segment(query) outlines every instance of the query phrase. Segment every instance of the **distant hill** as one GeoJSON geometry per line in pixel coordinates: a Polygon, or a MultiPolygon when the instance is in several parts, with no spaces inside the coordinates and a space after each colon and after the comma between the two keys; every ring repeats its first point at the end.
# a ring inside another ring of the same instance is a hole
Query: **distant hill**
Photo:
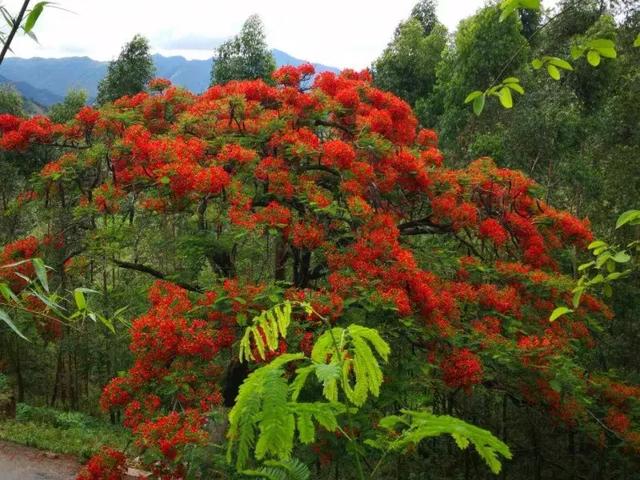
{"type": "MultiPolygon", "coordinates": [[[[0,83],[11,83],[26,98],[46,107],[60,101],[70,89],[84,89],[92,100],[96,96],[98,83],[106,73],[108,62],[94,60],[88,57],[36,58],[6,58],[0,68],[0,83]]],[[[174,83],[197,93],[204,91],[209,85],[212,59],[202,60],[189,60],[180,56],[167,57],[157,54],[153,56],[157,76],[170,79],[174,83]]],[[[298,65],[305,62],[280,50],[273,49],[273,54],[278,66],[287,65],[298,65]]],[[[328,71],[338,72],[337,68],[315,63],[317,72],[328,71]]]]}
{"type": "Polygon", "coordinates": [[[22,96],[25,100],[25,108],[30,112],[37,113],[45,109],[44,107],[49,106],[55,103],[62,101],[63,97],[55,94],[47,90],[37,88],[30,84],[22,81],[14,81],[0,75],[0,84],[7,84],[13,86],[22,96]]]}

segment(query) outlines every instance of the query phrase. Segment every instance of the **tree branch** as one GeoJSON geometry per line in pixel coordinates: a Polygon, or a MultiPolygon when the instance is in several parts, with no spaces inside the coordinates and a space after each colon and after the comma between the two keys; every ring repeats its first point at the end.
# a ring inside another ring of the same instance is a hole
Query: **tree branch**
{"type": "Polygon", "coordinates": [[[397,225],[401,235],[437,234],[451,233],[451,229],[447,226],[440,225],[433,223],[429,217],[421,219],[407,222],[397,225]]]}
{"type": "Polygon", "coordinates": [[[3,46],[2,50],[0,54],[0,64],[2,64],[6,54],[9,49],[14,37],[22,22],[22,20],[25,14],[30,1],[31,0],[24,0],[22,7],[17,16],[14,20],[11,30],[3,46]]]}
{"type": "MultiPolygon", "coordinates": [[[[150,266],[138,263],[122,261],[114,259],[112,259],[112,262],[119,267],[140,272],[145,273],[159,279],[166,279],[167,275],[164,273],[157,270],[150,266]]],[[[177,285],[189,291],[201,293],[205,290],[200,286],[183,282],[169,280],[177,285]]]]}

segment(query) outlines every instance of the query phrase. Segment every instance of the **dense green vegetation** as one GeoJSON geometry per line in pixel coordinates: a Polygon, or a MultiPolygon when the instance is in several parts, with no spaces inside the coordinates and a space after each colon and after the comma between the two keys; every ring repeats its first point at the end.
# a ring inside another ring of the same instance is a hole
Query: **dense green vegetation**
{"type": "Polygon", "coordinates": [[[506,0],[481,8],[450,34],[437,18],[433,0],[421,0],[399,26],[369,72],[315,73],[312,65],[276,67],[258,16],[249,17],[240,33],[217,49],[209,90],[197,96],[155,75],[149,44],[139,35],[126,44],[101,81],[95,108],[87,106],[87,93],[73,90],[44,117],[31,115],[24,100],[12,89],[0,89],[0,418],[0,438],[89,459],[80,480],[123,479],[128,456],[157,478],[379,479],[638,479],[640,444],[639,277],[640,127],[640,3],[632,0],[562,0],[549,10],[535,0],[506,0]]]}
{"type": "Polygon", "coordinates": [[[0,423],[0,439],[17,443],[57,453],[75,455],[84,460],[88,459],[99,452],[105,446],[113,446],[120,449],[125,449],[131,441],[129,433],[125,429],[115,427],[78,412],[69,412],[40,407],[35,407],[24,404],[18,404],[15,419],[0,423]]]}

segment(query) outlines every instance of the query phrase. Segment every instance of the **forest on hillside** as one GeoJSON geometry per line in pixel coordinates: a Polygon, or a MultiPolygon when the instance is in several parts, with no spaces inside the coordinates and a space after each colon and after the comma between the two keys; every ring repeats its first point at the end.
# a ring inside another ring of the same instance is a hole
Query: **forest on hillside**
{"type": "MultiPolygon", "coordinates": [[[[492,0],[449,32],[437,17],[435,0],[419,0],[368,70],[316,71],[312,64],[276,66],[259,16],[249,16],[239,33],[216,49],[209,89],[196,94],[156,76],[149,40],[137,34],[110,64],[90,105],[86,92],[75,90],[45,111],[10,87],[0,87],[0,439],[79,457],[84,463],[77,480],[162,479],[232,479],[305,480],[424,479],[599,480],[640,479],[640,159],[640,2],[636,0],[492,0]]],[[[55,5],[25,2],[19,14],[0,7],[5,20],[0,67],[14,35],[37,34],[37,19],[55,5]]]]}

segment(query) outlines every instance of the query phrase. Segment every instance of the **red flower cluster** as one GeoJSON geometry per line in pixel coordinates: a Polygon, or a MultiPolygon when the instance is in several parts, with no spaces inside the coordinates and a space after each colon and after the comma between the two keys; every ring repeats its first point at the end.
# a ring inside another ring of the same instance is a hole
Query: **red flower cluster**
{"type": "Polygon", "coordinates": [[[483,374],[482,364],[478,356],[467,349],[462,349],[455,352],[443,360],[441,366],[443,374],[443,381],[451,388],[463,388],[467,391],[470,391],[471,387],[482,382],[483,374]]]}
{"type": "Polygon", "coordinates": [[[6,282],[12,290],[16,293],[21,290],[26,286],[27,282],[23,277],[33,278],[35,273],[33,265],[31,261],[24,261],[36,257],[40,247],[38,240],[32,235],[5,245],[0,254],[0,282],[6,282]]]}
{"type": "Polygon", "coordinates": [[[88,128],[92,127],[96,124],[100,117],[100,112],[88,106],[84,106],[86,107],[82,107],[76,115],[76,120],[83,125],[88,128]]]}
{"type": "Polygon", "coordinates": [[[505,244],[508,239],[508,233],[500,223],[500,222],[495,219],[490,218],[485,220],[480,223],[479,228],[479,234],[482,238],[486,238],[491,240],[496,246],[501,246],[505,244]]]}
{"type": "Polygon", "coordinates": [[[123,453],[108,447],[104,447],[101,452],[93,456],[76,478],[79,480],[120,480],[124,479],[127,472],[125,464],[126,459],[123,453]]]}

